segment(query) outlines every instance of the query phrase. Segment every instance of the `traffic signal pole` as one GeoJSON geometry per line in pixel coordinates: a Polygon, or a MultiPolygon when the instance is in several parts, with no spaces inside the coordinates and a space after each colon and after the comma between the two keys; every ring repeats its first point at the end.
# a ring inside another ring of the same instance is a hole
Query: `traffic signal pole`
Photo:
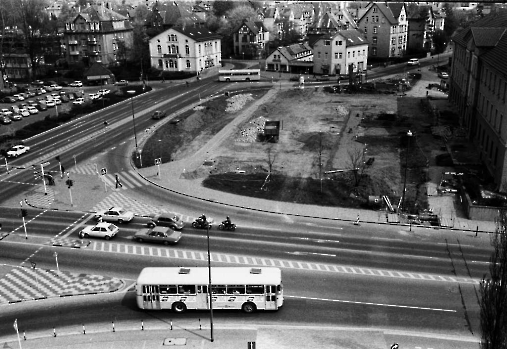
{"type": "Polygon", "coordinates": [[[26,224],[25,220],[25,216],[27,216],[27,210],[23,208],[23,201],[20,201],[21,211],[21,213],[23,224],[25,235],[25,239],[28,239],[27,234],[26,224]]]}

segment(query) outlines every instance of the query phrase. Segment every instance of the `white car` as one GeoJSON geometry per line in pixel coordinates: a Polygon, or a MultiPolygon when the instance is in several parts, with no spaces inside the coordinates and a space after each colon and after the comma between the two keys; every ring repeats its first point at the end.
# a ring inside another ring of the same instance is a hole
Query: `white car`
{"type": "Polygon", "coordinates": [[[16,113],[17,114],[13,114],[8,117],[13,121],[18,121],[22,120],[22,116],[20,114],[16,113]]]}
{"type": "Polygon", "coordinates": [[[54,89],[52,90],[61,90],[62,88],[62,87],[56,84],[53,84],[50,86],[54,89]]]}
{"type": "Polygon", "coordinates": [[[14,146],[10,149],[7,152],[7,157],[17,157],[29,151],[30,149],[30,147],[22,145],[18,145],[14,146]]]}
{"type": "Polygon", "coordinates": [[[13,97],[14,97],[21,101],[25,99],[24,96],[23,96],[19,94],[14,94],[13,97]]]}
{"type": "Polygon", "coordinates": [[[82,98],[80,97],[73,101],[73,104],[77,105],[84,104],[85,102],[84,98],[82,98]]]}
{"type": "Polygon", "coordinates": [[[134,214],[132,212],[124,210],[122,207],[111,207],[111,209],[98,211],[95,215],[95,219],[99,220],[108,221],[112,221],[120,223],[126,222],[130,222],[134,218],[134,214]]]}
{"type": "Polygon", "coordinates": [[[407,65],[414,66],[419,66],[420,64],[419,60],[417,58],[414,58],[410,59],[407,63],[407,65]]]}
{"type": "Polygon", "coordinates": [[[13,114],[12,111],[11,111],[8,109],[4,108],[0,110],[0,113],[5,116],[9,117],[13,114]]]}
{"type": "Polygon", "coordinates": [[[46,100],[45,103],[48,108],[55,107],[55,105],[56,105],[54,100],[46,100]]]}
{"type": "Polygon", "coordinates": [[[55,104],[56,105],[61,105],[62,103],[63,102],[59,99],[53,99],[53,101],[55,104]]]}
{"type": "Polygon", "coordinates": [[[69,86],[74,87],[82,87],[83,85],[81,81],[74,81],[74,82],[69,84],[69,86]]]}
{"type": "Polygon", "coordinates": [[[26,108],[30,114],[37,114],[39,112],[37,108],[33,106],[29,106],[26,108]]]}
{"type": "Polygon", "coordinates": [[[102,89],[97,92],[102,95],[103,96],[104,96],[110,93],[110,90],[108,89],[102,89]]]}
{"type": "Polygon", "coordinates": [[[95,237],[99,237],[104,238],[108,240],[117,235],[119,228],[113,224],[101,222],[93,226],[86,226],[79,234],[79,238],[95,237]]]}
{"type": "Polygon", "coordinates": [[[60,98],[60,94],[58,93],[53,93],[49,96],[53,99],[58,99],[60,98]]]}
{"type": "Polygon", "coordinates": [[[26,117],[30,116],[32,114],[25,108],[21,108],[23,109],[19,109],[19,111],[18,111],[21,116],[26,117]]]}
{"type": "Polygon", "coordinates": [[[91,100],[98,99],[101,97],[101,94],[97,93],[91,93],[90,92],[89,97],[91,100]]]}

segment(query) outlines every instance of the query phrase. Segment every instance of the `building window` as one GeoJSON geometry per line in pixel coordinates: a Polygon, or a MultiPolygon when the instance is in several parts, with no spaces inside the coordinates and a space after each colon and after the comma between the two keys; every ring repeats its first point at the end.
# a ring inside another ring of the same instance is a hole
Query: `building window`
{"type": "Polygon", "coordinates": [[[352,57],[355,57],[355,51],[352,51],[352,57]]]}
{"type": "Polygon", "coordinates": [[[158,53],[162,53],[161,45],[157,45],[157,51],[158,53]]]}
{"type": "Polygon", "coordinates": [[[160,69],[163,65],[163,63],[161,59],[159,59],[158,62],[158,66],[160,69]]]}
{"type": "Polygon", "coordinates": [[[350,58],[350,52],[347,52],[347,58],[350,58]]]}
{"type": "Polygon", "coordinates": [[[376,45],[377,43],[377,37],[376,36],[372,38],[372,44],[376,45]]]}
{"type": "Polygon", "coordinates": [[[191,67],[190,60],[186,60],[186,68],[190,68],[191,67]]]}
{"type": "Polygon", "coordinates": [[[335,57],[333,58],[338,59],[338,53],[335,53],[335,57]]]}
{"type": "Polygon", "coordinates": [[[394,36],[391,40],[391,44],[394,45],[395,45],[396,41],[395,43],[395,39],[394,36]]]}
{"type": "Polygon", "coordinates": [[[190,54],[189,45],[185,45],[185,51],[186,55],[189,55],[190,54]]]}
{"type": "Polygon", "coordinates": [[[364,29],[364,33],[367,34],[368,30],[366,29],[368,29],[365,25],[364,29]]]}
{"type": "Polygon", "coordinates": [[[378,8],[376,7],[373,8],[373,13],[377,13],[378,12],[378,8]]]}
{"type": "Polygon", "coordinates": [[[169,68],[173,68],[173,61],[171,60],[169,60],[169,68]]]}
{"type": "Polygon", "coordinates": [[[372,56],[376,56],[377,54],[377,49],[378,48],[374,47],[372,49],[372,56]]]}
{"type": "Polygon", "coordinates": [[[373,34],[377,34],[378,30],[378,28],[379,27],[375,26],[373,28],[373,34]]]}
{"type": "Polygon", "coordinates": [[[324,40],[324,46],[330,46],[331,45],[331,41],[329,40],[324,40]]]}

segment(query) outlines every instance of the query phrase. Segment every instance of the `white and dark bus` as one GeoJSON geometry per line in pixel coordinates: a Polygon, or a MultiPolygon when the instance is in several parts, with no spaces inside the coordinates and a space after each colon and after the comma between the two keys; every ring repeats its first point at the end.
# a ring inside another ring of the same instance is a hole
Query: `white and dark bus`
{"type": "Polygon", "coordinates": [[[260,81],[260,69],[244,69],[242,70],[219,70],[219,81],[231,82],[232,81],[260,81]]]}
{"type": "MultiPolygon", "coordinates": [[[[209,280],[209,271],[207,267],[193,267],[189,268],[173,267],[149,267],[143,269],[138,278],[136,286],[136,296],[138,308],[154,310],[171,309],[176,312],[183,312],[189,309],[203,310],[210,309],[208,288],[209,280]]],[[[212,305],[213,309],[240,309],[248,313],[258,310],[278,310],[283,304],[283,288],[280,268],[270,267],[252,268],[246,267],[211,267],[211,285],[212,305]]]]}

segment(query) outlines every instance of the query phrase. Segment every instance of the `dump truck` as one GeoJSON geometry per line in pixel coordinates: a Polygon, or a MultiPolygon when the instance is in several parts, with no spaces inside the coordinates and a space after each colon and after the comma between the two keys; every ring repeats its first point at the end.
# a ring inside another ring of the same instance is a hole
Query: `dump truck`
{"type": "Polygon", "coordinates": [[[269,141],[278,142],[279,136],[280,125],[280,121],[269,121],[269,120],[265,122],[264,129],[264,136],[265,140],[269,141]]]}

